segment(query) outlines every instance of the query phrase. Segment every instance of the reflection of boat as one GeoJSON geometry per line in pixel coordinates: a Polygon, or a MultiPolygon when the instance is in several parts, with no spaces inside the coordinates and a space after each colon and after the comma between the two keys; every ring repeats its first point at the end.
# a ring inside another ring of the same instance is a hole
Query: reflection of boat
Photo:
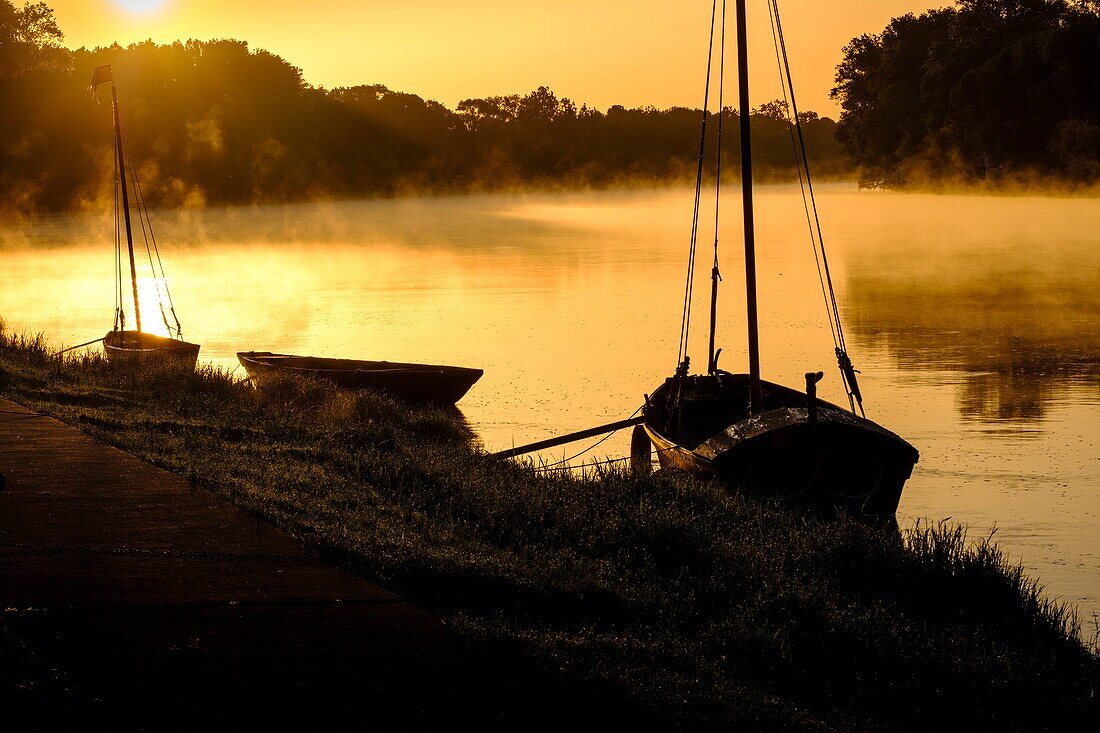
{"type": "Polygon", "coordinates": [[[194,368],[201,346],[181,340],[182,331],[172,301],[152,226],[130,153],[123,137],[119,106],[110,65],[101,65],[94,70],[90,85],[94,94],[102,83],[111,83],[116,175],[115,188],[116,307],[113,329],[103,338],[105,354],[109,360],[143,361],[164,360],[194,368]],[[132,191],[161,315],[169,336],[160,336],[142,331],[142,325],[137,270],[135,260],[130,201],[132,191]],[[126,316],[123,304],[122,231],[125,232],[134,310],[135,330],[126,330],[126,316]],[[175,324],[175,338],[171,336],[173,329],[167,318],[170,312],[175,324]]]}
{"type": "Polygon", "coordinates": [[[253,351],[237,353],[238,360],[252,379],[260,379],[269,374],[290,374],[327,379],[343,389],[368,389],[386,393],[394,397],[410,402],[453,405],[462,397],[483,374],[483,370],[473,368],[378,361],[368,361],[302,356],[253,351]]]}
{"type": "MultiPolygon", "coordinates": [[[[692,284],[700,210],[704,150],[701,142],[688,277],[677,370],[647,398],[642,429],[656,448],[661,466],[678,468],[698,476],[718,479],[734,490],[743,490],[777,499],[838,506],[862,515],[893,516],[904,484],[919,456],[906,441],[855,412],[857,403],[862,413],[862,401],[854,370],[847,355],[818,224],[814,248],[824,271],[822,277],[841,375],[849,397],[850,411],[816,399],[816,384],[823,374],[808,372],[806,393],[761,380],[757,327],[751,145],[749,103],[744,0],[737,0],[737,17],[744,224],[749,374],[732,374],[717,368],[719,352],[714,351],[718,282],[718,196],[716,191],[714,259],[711,276],[710,329],[708,371],[701,375],[689,375],[688,338],[690,323],[692,284]]],[[[801,151],[800,172],[808,183],[807,213],[814,233],[816,209],[784,47],[780,61],[790,95],[792,122],[801,151]]],[[[770,6],[780,49],[783,35],[776,2],[770,6]]],[[[721,169],[721,115],[718,120],[718,187],[721,169]]],[[[706,140],[707,115],[704,111],[702,141],[706,140]]],[[[650,449],[643,440],[639,445],[644,453],[650,449]]],[[[710,71],[708,66],[707,90],[709,99],[710,71]]]]}

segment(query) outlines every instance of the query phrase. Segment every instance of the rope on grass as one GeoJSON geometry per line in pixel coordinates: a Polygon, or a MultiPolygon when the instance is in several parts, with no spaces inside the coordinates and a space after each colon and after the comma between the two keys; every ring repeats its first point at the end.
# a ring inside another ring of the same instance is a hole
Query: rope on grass
{"type": "MultiPolygon", "coordinates": [[[[621,430],[623,428],[619,428],[610,432],[595,443],[579,452],[573,455],[550,464],[545,464],[535,470],[543,470],[550,469],[565,464],[578,457],[593,450],[621,430]]],[[[638,415],[644,407],[644,405],[638,408],[629,416],[628,420],[638,415]]]]}
{"type": "MultiPolygon", "coordinates": [[[[532,471],[541,472],[583,470],[589,468],[594,468],[603,465],[607,465],[631,461],[632,457],[623,457],[625,458],[607,459],[583,464],[580,466],[574,466],[560,465],[560,461],[556,463],[543,466],[532,467],[532,471]]],[[[658,449],[654,451],[658,456],[662,453],[676,450],[675,446],[666,448],[658,449]]]]}
{"type": "Polygon", "coordinates": [[[73,350],[88,346],[105,340],[105,336],[74,346],[65,348],[60,350],[54,354],[55,357],[59,357],[63,354],[73,350]]]}

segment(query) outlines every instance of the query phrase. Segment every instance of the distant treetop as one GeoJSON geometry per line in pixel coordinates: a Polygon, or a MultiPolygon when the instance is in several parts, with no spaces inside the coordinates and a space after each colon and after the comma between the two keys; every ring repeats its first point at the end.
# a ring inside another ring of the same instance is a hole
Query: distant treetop
{"type": "Polygon", "coordinates": [[[966,181],[1035,176],[1090,182],[1100,180],[1100,14],[1098,0],[958,0],[957,7],[895,17],[881,33],[858,36],[845,47],[832,95],[842,106],[837,136],[861,169],[862,181],[870,185],[900,185],[953,176],[966,181]]]}
{"type": "MultiPolygon", "coordinates": [[[[437,102],[374,83],[326,90],[305,83],[301,70],[278,56],[233,39],[156,44],[152,42],[70,51],[60,46],[62,36],[48,7],[39,3],[17,10],[8,0],[0,0],[0,185],[0,207],[29,212],[87,206],[111,194],[110,105],[93,103],[87,89],[92,70],[100,64],[112,64],[124,125],[149,203],[164,206],[292,201],[320,197],[389,196],[403,193],[488,191],[525,187],[570,187],[687,181],[694,170],[701,110],[611,107],[606,113],[557,95],[546,85],[527,93],[462,100],[454,111],[437,102]]],[[[776,101],[752,111],[759,174],[766,179],[790,179],[794,172],[784,106],[776,101]]],[[[852,165],[835,140],[835,121],[804,112],[805,130],[817,170],[826,177],[851,176],[852,165]]],[[[731,159],[737,156],[737,125],[729,125],[722,143],[731,159]]],[[[737,166],[726,166],[726,175],[737,175],[737,166]]],[[[722,114],[733,119],[738,113],[728,107],[722,114]]]]}

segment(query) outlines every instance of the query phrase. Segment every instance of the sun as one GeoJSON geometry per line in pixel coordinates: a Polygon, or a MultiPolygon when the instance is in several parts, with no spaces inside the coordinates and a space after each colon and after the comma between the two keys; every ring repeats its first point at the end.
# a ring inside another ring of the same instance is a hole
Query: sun
{"type": "Polygon", "coordinates": [[[166,4],[167,0],[114,0],[115,4],[125,10],[138,13],[144,13],[156,10],[166,4]]]}

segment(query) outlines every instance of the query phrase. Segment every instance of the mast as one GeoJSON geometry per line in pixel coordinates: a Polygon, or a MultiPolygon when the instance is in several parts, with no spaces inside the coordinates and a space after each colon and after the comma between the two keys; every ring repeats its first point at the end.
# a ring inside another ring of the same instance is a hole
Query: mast
{"type": "Polygon", "coordinates": [[[738,62],[743,204],[748,344],[751,412],[758,415],[762,409],[762,400],[760,375],[755,254],[755,245],[753,207],[751,143],[751,107],[749,99],[749,85],[747,47],[746,14],[745,0],[736,0],[736,11],[738,62]]]}
{"type": "Polygon", "coordinates": [[[122,204],[127,240],[134,306],[135,318],[137,331],[141,333],[141,320],[133,243],[125,168],[124,153],[117,95],[113,80],[111,84],[112,95],[114,131],[119,173],[119,178],[122,194],[122,204]]]}

